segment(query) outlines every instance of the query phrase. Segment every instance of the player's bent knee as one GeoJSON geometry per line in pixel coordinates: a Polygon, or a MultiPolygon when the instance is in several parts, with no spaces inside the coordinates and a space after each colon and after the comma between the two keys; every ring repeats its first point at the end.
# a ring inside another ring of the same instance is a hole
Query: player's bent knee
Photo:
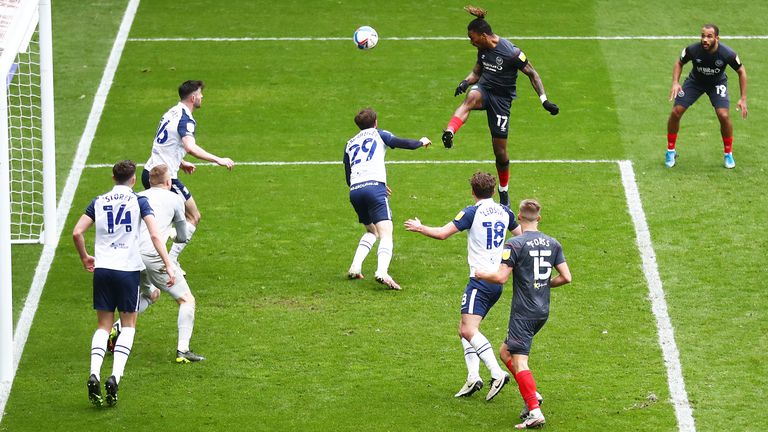
{"type": "Polygon", "coordinates": [[[187,291],[184,295],[180,296],[177,300],[178,305],[187,304],[191,306],[195,306],[195,297],[190,293],[192,292],[187,291]]]}

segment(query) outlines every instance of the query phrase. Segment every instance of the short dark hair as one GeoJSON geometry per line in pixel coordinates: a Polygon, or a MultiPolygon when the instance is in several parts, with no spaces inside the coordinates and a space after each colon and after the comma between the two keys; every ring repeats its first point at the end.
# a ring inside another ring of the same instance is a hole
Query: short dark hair
{"type": "Polygon", "coordinates": [[[716,25],[712,23],[709,23],[704,25],[703,24],[702,28],[710,28],[714,30],[715,34],[715,36],[719,36],[719,27],[716,25]]]}
{"type": "Polygon", "coordinates": [[[480,199],[485,199],[490,198],[493,196],[496,184],[496,180],[494,176],[488,173],[478,171],[469,179],[474,195],[480,199]]]}
{"type": "Polygon", "coordinates": [[[493,33],[492,29],[489,23],[482,18],[476,18],[470,22],[467,27],[467,30],[479,34],[483,34],[492,35],[493,33]]]}
{"type": "Polygon", "coordinates": [[[201,90],[204,89],[204,82],[200,80],[188,80],[181,84],[178,89],[180,100],[184,100],[199,89],[201,90]]]}
{"type": "Polygon", "coordinates": [[[169,176],[169,172],[168,168],[165,164],[161,164],[152,168],[149,173],[149,180],[150,186],[157,186],[162,185],[169,176]]]}
{"type": "Polygon", "coordinates": [[[358,112],[354,119],[357,126],[362,130],[372,128],[375,126],[377,118],[377,114],[372,108],[368,107],[358,112]]]}
{"type": "Polygon", "coordinates": [[[114,165],[112,170],[115,181],[119,184],[124,184],[128,182],[135,174],[136,170],[136,164],[131,160],[125,160],[118,162],[114,165]]]}

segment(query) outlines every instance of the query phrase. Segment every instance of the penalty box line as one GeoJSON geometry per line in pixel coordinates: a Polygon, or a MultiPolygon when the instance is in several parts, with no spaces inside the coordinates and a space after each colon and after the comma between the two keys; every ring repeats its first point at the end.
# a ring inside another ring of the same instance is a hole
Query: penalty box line
{"type": "MultiPolygon", "coordinates": [[[[679,352],[675,339],[674,332],[658,267],[649,227],[645,216],[632,162],[628,160],[605,160],[599,159],[581,160],[554,159],[556,160],[511,160],[509,164],[594,164],[609,163],[618,165],[625,194],[627,209],[634,226],[637,246],[641,259],[642,270],[649,290],[649,295],[656,324],[659,343],[663,354],[671,400],[680,432],[696,432],[695,423],[692,410],[685,386],[679,352]]],[[[249,162],[238,162],[236,166],[273,166],[342,165],[339,161],[253,161],[249,162]]],[[[409,160],[405,161],[387,161],[388,165],[447,164],[493,164],[493,160],[409,160]]],[[[85,168],[109,168],[112,164],[87,164],[85,168]]],[[[201,163],[200,166],[217,166],[213,163],[201,163]]]]}

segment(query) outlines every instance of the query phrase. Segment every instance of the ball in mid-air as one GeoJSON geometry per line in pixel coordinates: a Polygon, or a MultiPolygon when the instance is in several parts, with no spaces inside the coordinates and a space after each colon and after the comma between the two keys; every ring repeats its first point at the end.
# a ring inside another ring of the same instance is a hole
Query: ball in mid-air
{"type": "Polygon", "coordinates": [[[377,45],[378,41],[378,34],[372,27],[368,26],[360,26],[354,33],[354,41],[359,49],[368,50],[373,49],[377,45]]]}

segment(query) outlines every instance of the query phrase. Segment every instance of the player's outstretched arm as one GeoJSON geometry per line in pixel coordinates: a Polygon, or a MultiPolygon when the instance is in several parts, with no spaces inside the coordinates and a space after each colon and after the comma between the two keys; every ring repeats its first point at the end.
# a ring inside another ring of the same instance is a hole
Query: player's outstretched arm
{"type": "Polygon", "coordinates": [[[490,272],[479,269],[473,269],[475,279],[480,279],[491,283],[498,284],[502,284],[506,283],[512,273],[513,268],[509,266],[504,263],[502,263],[499,268],[496,272],[490,272]]]}
{"type": "Polygon", "coordinates": [[[555,269],[560,273],[556,277],[551,279],[550,284],[551,287],[556,287],[570,283],[572,280],[571,274],[568,266],[566,262],[563,262],[555,266],[555,269]]]}
{"type": "Polygon", "coordinates": [[[549,101],[547,98],[543,84],[539,75],[529,61],[521,70],[525,74],[528,76],[532,86],[538,95],[542,103],[543,108],[548,111],[552,115],[557,115],[559,112],[559,107],[555,104],[549,101]]]}
{"type": "Polygon", "coordinates": [[[175,285],[175,281],[174,266],[171,261],[166,250],[166,247],[157,228],[155,218],[153,214],[149,214],[143,217],[143,220],[146,225],[149,234],[156,251],[157,251],[164,263],[168,277],[166,284],[169,288],[175,285]]]}
{"type": "Polygon", "coordinates": [[[406,230],[419,233],[434,239],[443,240],[460,231],[459,230],[452,221],[441,227],[432,227],[423,225],[418,218],[414,218],[405,221],[404,226],[406,230]]]}
{"type": "Polygon", "coordinates": [[[198,145],[196,143],[194,136],[186,136],[182,138],[182,142],[186,151],[190,154],[197,158],[218,164],[218,165],[226,167],[229,171],[233,168],[234,164],[233,160],[229,158],[222,158],[208,152],[198,145]]]}
{"type": "Polygon", "coordinates": [[[480,75],[482,72],[482,66],[478,63],[476,63],[469,75],[465,79],[460,82],[455,91],[454,96],[457,96],[467,91],[469,87],[479,81],[480,75]]]}
{"type": "Polygon", "coordinates": [[[72,233],[74,243],[83,265],[86,270],[93,273],[95,266],[95,258],[87,253],[86,246],[85,248],[84,234],[93,223],[93,221],[88,215],[82,215],[78,221],[72,233]]]}

